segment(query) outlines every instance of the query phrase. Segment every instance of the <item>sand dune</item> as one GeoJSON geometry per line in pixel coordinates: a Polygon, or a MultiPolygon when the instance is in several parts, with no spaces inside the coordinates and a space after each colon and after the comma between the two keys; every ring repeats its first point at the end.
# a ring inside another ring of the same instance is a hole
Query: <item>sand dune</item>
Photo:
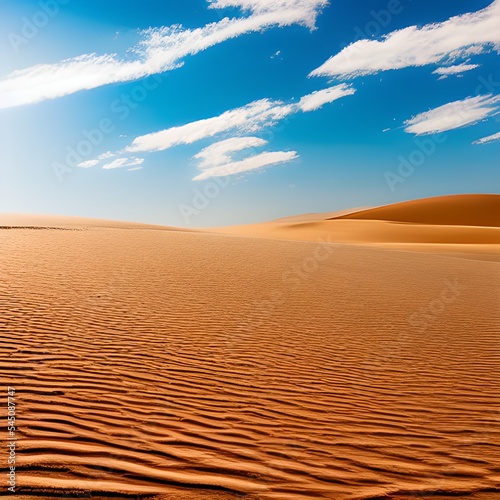
{"type": "Polygon", "coordinates": [[[306,216],[274,221],[267,223],[217,228],[213,228],[213,232],[248,237],[258,237],[305,241],[325,241],[358,244],[411,251],[441,253],[492,260],[500,260],[500,195],[456,195],[406,202],[377,208],[326,214],[310,214],[306,216]]]}
{"type": "Polygon", "coordinates": [[[302,214],[281,218],[270,222],[274,223],[279,223],[308,222],[320,220],[325,220],[331,218],[336,218],[370,208],[371,207],[363,207],[359,208],[355,208],[324,213],[314,213],[302,214]]]}
{"type": "Polygon", "coordinates": [[[482,226],[500,227],[500,195],[478,195],[468,194],[464,195],[443,196],[419,200],[414,200],[381,207],[363,210],[348,214],[335,217],[336,218],[372,220],[381,220],[398,222],[439,225],[482,226]]]}
{"type": "MultiPolygon", "coordinates": [[[[443,498],[452,493],[476,500],[492,500],[500,497],[500,368],[499,263],[431,253],[404,252],[373,246],[372,241],[397,239],[439,239],[440,248],[464,237],[470,245],[495,245],[496,228],[440,222],[429,229],[422,220],[389,228],[384,221],[346,220],[290,223],[279,229],[305,238],[276,238],[276,221],[267,235],[249,230],[236,235],[151,228],[92,221],[19,220],[17,225],[0,218],[0,233],[0,375],[3,382],[18,389],[18,498],[89,497],[181,499],[392,499],[443,498]],[[355,244],[316,242],[318,223],[344,225],[345,231],[365,235],[355,244]],[[33,231],[35,227],[82,229],[33,231]]],[[[0,449],[0,463],[5,473],[6,449],[0,449]]]]}

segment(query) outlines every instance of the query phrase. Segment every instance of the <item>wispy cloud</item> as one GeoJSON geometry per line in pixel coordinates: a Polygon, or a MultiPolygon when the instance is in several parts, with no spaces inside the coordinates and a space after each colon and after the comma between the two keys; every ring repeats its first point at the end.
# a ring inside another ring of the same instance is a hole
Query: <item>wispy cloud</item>
{"type": "Polygon", "coordinates": [[[84,161],[78,164],[77,167],[82,168],[89,168],[98,165],[99,161],[98,159],[96,159],[92,160],[84,161]]]}
{"type": "Polygon", "coordinates": [[[193,157],[199,161],[198,167],[202,169],[207,169],[226,164],[232,162],[232,154],[251,148],[261,147],[267,144],[267,141],[257,137],[236,137],[217,142],[205,148],[193,157]]]}
{"type": "Polygon", "coordinates": [[[448,63],[493,49],[498,51],[500,42],[500,0],[496,0],[484,10],[453,17],[444,22],[429,24],[422,27],[413,26],[390,33],[379,40],[360,40],[350,45],[311,72],[310,76],[323,76],[353,78],[361,75],[374,74],[382,71],[421,66],[436,63],[448,63]]]}
{"type": "Polygon", "coordinates": [[[150,134],[137,137],[124,151],[130,153],[148,152],[165,150],[180,144],[190,144],[205,138],[212,137],[224,132],[253,133],[273,125],[290,115],[300,112],[306,112],[315,110],[327,103],[355,93],[355,89],[345,83],[337,86],[304,96],[298,103],[287,104],[281,101],[266,99],[258,100],[236,109],[225,112],[218,116],[193,122],[179,127],[174,127],[150,134]]]}
{"type": "Polygon", "coordinates": [[[478,145],[494,142],[500,140],[500,132],[494,134],[480,139],[473,142],[473,144],[478,145]]]}
{"type": "Polygon", "coordinates": [[[137,137],[124,151],[134,153],[160,151],[182,144],[191,144],[205,138],[212,137],[224,132],[235,131],[246,133],[253,133],[267,126],[271,126],[294,112],[296,106],[268,99],[262,99],[236,109],[225,112],[218,116],[189,123],[185,125],[170,128],[157,132],[137,137]]]}
{"type": "Polygon", "coordinates": [[[299,157],[295,151],[291,151],[289,152],[267,152],[225,165],[207,170],[196,176],[192,179],[198,181],[213,177],[227,176],[258,169],[268,166],[272,166],[288,162],[299,157]]]}
{"type": "Polygon", "coordinates": [[[440,67],[431,73],[436,74],[442,77],[446,77],[450,75],[457,75],[477,68],[480,66],[477,64],[466,64],[465,63],[461,64],[441,67],[440,67]]]}
{"type": "Polygon", "coordinates": [[[489,94],[469,98],[449,103],[429,111],[420,114],[405,122],[406,127],[404,131],[419,135],[438,133],[474,124],[496,113],[500,110],[500,96],[493,96],[489,94]]]}
{"type": "Polygon", "coordinates": [[[168,71],[179,67],[186,56],[193,55],[225,41],[248,33],[262,31],[274,26],[287,26],[298,24],[312,28],[321,8],[327,4],[327,0],[281,0],[277,1],[239,0],[212,0],[209,8],[239,7],[251,13],[245,17],[230,19],[226,18],[197,29],[184,29],[181,25],[149,29],[141,33],[143,39],[139,44],[129,50],[131,56],[127,58],[120,57],[116,54],[86,54],[54,64],[40,64],[26,69],[14,71],[0,81],[0,108],[6,108],[37,103],[44,100],[62,97],[79,91],[93,89],[104,85],[135,80],[154,74],[168,71]]]}
{"type": "Polygon", "coordinates": [[[263,152],[237,161],[233,159],[233,155],[238,152],[245,151],[251,148],[257,148],[267,145],[267,141],[256,137],[238,137],[221,141],[211,145],[204,149],[193,158],[200,160],[198,167],[201,169],[201,173],[194,177],[193,180],[204,180],[211,177],[219,177],[237,174],[276,165],[285,163],[298,158],[297,151],[282,152],[263,152]]]}
{"type": "Polygon", "coordinates": [[[329,0],[209,0],[211,3],[210,8],[216,8],[239,7],[245,11],[249,11],[254,15],[261,15],[281,12],[283,16],[278,23],[282,26],[294,24],[301,24],[312,29],[315,27],[316,19],[320,10],[328,5],[329,0]]]}
{"type": "Polygon", "coordinates": [[[314,111],[320,108],[324,105],[345,96],[355,94],[355,89],[345,84],[342,84],[337,86],[314,92],[301,98],[298,107],[304,112],[314,111]]]}
{"type": "Polygon", "coordinates": [[[145,160],[142,158],[118,158],[102,166],[103,169],[111,169],[127,167],[132,167],[137,165],[141,165],[145,160]]]}
{"type": "Polygon", "coordinates": [[[192,180],[199,181],[213,177],[222,177],[280,164],[285,163],[298,158],[297,151],[284,151],[264,152],[236,161],[233,155],[242,151],[246,151],[251,148],[259,148],[267,145],[267,141],[258,137],[231,137],[233,138],[217,142],[207,147],[193,157],[199,161],[198,167],[202,172],[192,180]]]}

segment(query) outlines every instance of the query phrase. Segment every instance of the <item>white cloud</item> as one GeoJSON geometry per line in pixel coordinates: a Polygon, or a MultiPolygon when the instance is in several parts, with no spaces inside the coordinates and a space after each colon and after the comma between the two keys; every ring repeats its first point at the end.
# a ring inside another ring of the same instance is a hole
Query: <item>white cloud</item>
{"type": "Polygon", "coordinates": [[[345,84],[342,84],[337,86],[314,92],[301,98],[299,105],[300,109],[305,112],[313,111],[319,109],[325,104],[330,103],[344,96],[355,94],[355,89],[350,86],[345,84]]]}
{"type": "Polygon", "coordinates": [[[500,132],[494,134],[480,139],[473,142],[473,144],[475,144],[479,145],[488,143],[500,140],[500,132]]]}
{"type": "Polygon", "coordinates": [[[404,131],[418,135],[438,133],[474,124],[498,112],[500,108],[499,104],[500,100],[500,96],[493,96],[489,94],[469,98],[449,103],[429,111],[420,114],[405,122],[406,127],[404,131]]]}
{"type": "Polygon", "coordinates": [[[251,148],[259,148],[268,144],[268,142],[257,137],[236,137],[214,143],[201,151],[194,158],[199,160],[198,168],[203,171],[192,179],[195,180],[203,180],[212,177],[219,177],[242,173],[266,167],[285,163],[298,158],[297,152],[293,151],[287,152],[265,152],[236,161],[233,157],[234,153],[245,151],[251,148]]]}
{"type": "Polygon", "coordinates": [[[360,40],[350,45],[326,61],[323,65],[311,72],[310,76],[325,76],[351,78],[362,75],[373,74],[381,71],[453,61],[493,49],[499,51],[500,37],[500,0],[496,0],[484,10],[453,17],[444,22],[429,24],[422,27],[413,26],[390,33],[379,40],[360,40]]]}
{"type": "Polygon", "coordinates": [[[97,157],[97,160],[101,160],[110,158],[115,156],[115,154],[110,151],[108,151],[102,154],[97,157]]]}
{"type": "Polygon", "coordinates": [[[289,26],[295,24],[305,25],[312,28],[321,8],[327,4],[326,0],[285,0],[275,1],[217,0],[211,2],[210,8],[221,8],[235,6],[251,11],[250,16],[230,19],[226,18],[197,29],[183,29],[181,25],[150,29],[142,32],[143,40],[128,51],[133,57],[121,58],[116,54],[86,54],[54,64],[40,64],[26,69],[14,71],[0,81],[0,108],[6,108],[37,103],[47,99],[52,99],[114,83],[130,81],[177,68],[186,56],[196,54],[210,47],[247,33],[263,31],[273,26],[289,26]]]}
{"type": "Polygon", "coordinates": [[[453,75],[457,75],[462,73],[468,71],[478,68],[480,66],[477,64],[467,64],[463,64],[441,67],[431,73],[444,76],[453,75]]]}
{"type": "Polygon", "coordinates": [[[273,124],[291,114],[296,108],[292,105],[286,105],[279,101],[274,101],[267,99],[263,99],[239,108],[225,112],[218,116],[189,123],[185,125],[137,137],[126,149],[126,152],[148,152],[165,150],[180,144],[190,144],[202,139],[212,137],[226,131],[236,130],[247,133],[251,133],[273,124]]]}
{"type": "Polygon", "coordinates": [[[203,170],[200,174],[194,177],[193,180],[203,180],[212,177],[218,177],[231,175],[246,172],[252,170],[263,168],[263,167],[285,163],[297,158],[298,158],[297,151],[291,151],[289,152],[266,152],[241,160],[203,170]]]}
{"type": "Polygon", "coordinates": [[[193,157],[200,160],[198,167],[202,169],[210,168],[221,165],[226,164],[231,162],[231,154],[250,148],[261,147],[267,144],[267,141],[257,137],[236,137],[217,142],[207,147],[193,157]]]}
{"type": "Polygon", "coordinates": [[[113,161],[102,166],[103,169],[112,169],[133,166],[140,165],[144,162],[144,158],[117,158],[117,159],[113,161]]]}
{"type": "MultiPolygon", "coordinates": [[[[112,151],[108,151],[100,155],[95,159],[84,161],[78,164],[77,167],[84,168],[88,168],[93,167],[97,165],[103,160],[111,158],[116,156],[117,155],[111,152],[112,151]]],[[[109,168],[117,168],[115,167],[106,167],[109,168]]]]}
{"type": "Polygon", "coordinates": [[[300,112],[314,111],[324,104],[354,93],[356,91],[350,85],[343,84],[304,96],[298,104],[286,104],[281,101],[275,101],[268,99],[263,99],[233,110],[227,111],[218,116],[193,122],[182,126],[174,127],[161,131],[137,137],[124,151],[134,153],[166,150],[174,146],[182,144],[190,144],[202,139],[215,136],[223,132],[234,131],[241,133],[252,133],[275,124],[290,115],[300,112]]]}
{"type": "Polygon", "coordinates": [[[211,0],[210,8],[217,8],[238,7],[246,11],[251,11],[253,15],[261,15],[280,12],[285,14],[284,19],[279,23],[282,25],[297,24],[302,24],[312,29],[314,27],[317,16],[320,10],[329,4],[328,0],[211,0]],[[296,18],[299,16],[298,20],[291,21],[296,18]]]}
{"type": "Polygon", "coordinates": [[[99,162],[99,160],[97,159],[95,160],[90,160],[82,162],[77,165],[77,167],[84,168],[89,168],[94,166],[98,164],[99,162]]]}

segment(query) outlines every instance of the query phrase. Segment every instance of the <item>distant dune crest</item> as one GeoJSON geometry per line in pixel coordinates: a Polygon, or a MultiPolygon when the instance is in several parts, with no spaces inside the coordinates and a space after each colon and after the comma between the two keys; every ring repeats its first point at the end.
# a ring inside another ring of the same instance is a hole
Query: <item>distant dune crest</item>
{"type": "Polygon", "coordinates": [[[218,228],[213,231],[240,236],[303,241],[324,241],[375,246],[408,251],[443,253],[490,260],[500,260],[500,195],[481,194],[479,195],[457,195],[437,197],[404,202],[375,208],[365,208],[320,214],[308,214],[281,219],[266,223],[218,228]]]}
{"type": "Polygon", "coordinates": [[[353,213],[331,218],[335,219],[352,219],[375,220],[424,224],[479,226],[500,227],[500,195],[480,195],[468,194],[437,197],[404,202],[360,211],[353,213]]]}

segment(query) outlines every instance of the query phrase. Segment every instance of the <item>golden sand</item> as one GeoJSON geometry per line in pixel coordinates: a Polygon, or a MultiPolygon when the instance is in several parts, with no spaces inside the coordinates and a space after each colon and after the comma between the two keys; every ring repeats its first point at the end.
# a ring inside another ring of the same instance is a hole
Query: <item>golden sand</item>
{"type": "MultiPolygon", "coordinates": [[[[17,491],[21,499],[40,493],[51,499],[63,493],[172,499],[313,499],[423,498],[424,494],[475,493],[473,500],[494,500],[500,496],[500,327],[498,257],[500,197],[433,199],[343,215],[334,219],[292,220],[208,231],[182,231],[152,226],[81,219],[20,216],[0,216],[0,373],[3,385],[17,388],[17,491]]],[[[6,448],[1,448],[0,465],[6,471],[6,448]]]]}

